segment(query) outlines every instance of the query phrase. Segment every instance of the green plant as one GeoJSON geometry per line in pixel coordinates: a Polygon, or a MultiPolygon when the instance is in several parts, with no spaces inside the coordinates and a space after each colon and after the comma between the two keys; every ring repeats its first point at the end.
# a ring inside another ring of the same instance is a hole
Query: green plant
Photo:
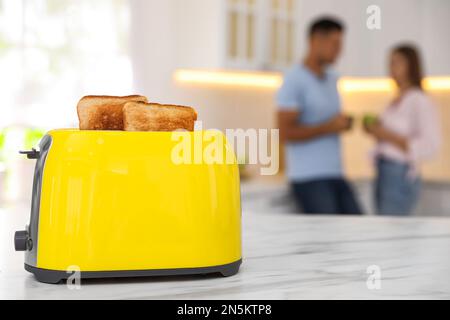
{"type": "Polygon", "coordinates": [[[6,136],[6,134],[4,130],[3,130],[1,131],[0,132],[0,162],[3,162],[4,160],[4,151],[6,136]]]}
{"type": "Polygon", "coordinates": [[[24,147],[26,150],[30,150],[37,147],[40,141],[45,134],[45,131],[38,129],[31,128],[26,130],[25,135],[24,147]]]}

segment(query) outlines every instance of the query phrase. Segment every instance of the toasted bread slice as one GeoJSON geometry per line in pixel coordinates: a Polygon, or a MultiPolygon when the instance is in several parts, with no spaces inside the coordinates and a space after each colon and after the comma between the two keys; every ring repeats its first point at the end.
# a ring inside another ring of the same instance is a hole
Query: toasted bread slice
{"type": "Polygon", "coordinates": [[[163,105],[155,103],[142,103],[130,102],[125,104],[123,111],[124,115],[124,127],[125,131],[173,131],[181,129],[189,131],[193,131],[195,122],[197,119],[197,113],[193,108],[184,106],[168,105],[163,105]]]}
{"type": "Polygon", "coordinates": [[[131,96],[118,97],[114,96],[84,96],[79,102],[77,106],[77,110],[79,121],[79,126],[81,130],[123,130],[123,106],[128,102],[147,102],[147,97],[136,95],[131,96]]]}

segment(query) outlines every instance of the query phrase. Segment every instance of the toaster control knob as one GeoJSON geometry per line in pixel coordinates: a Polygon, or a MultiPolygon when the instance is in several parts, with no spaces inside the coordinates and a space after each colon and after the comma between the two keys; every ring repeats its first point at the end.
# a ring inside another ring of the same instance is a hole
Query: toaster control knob
{"type": "Polygon", "coordinates": [[[14,240],[15,248],[16,251],[22,251],[31,250],[32,243],[28,233],[27,231],[16,231],[15,234],[14,240]]]}

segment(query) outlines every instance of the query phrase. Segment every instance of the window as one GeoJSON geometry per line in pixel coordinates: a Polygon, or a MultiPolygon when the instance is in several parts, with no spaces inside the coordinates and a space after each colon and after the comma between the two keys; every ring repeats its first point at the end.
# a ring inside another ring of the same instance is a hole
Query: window
{"type": "Polygon", "coordinates": [[[296,38],[296,27],[295,20],[296,0],[226,0],[226,43],[225,66],[232,68],[259,69],[271,69],[275,70],[282,69],[294,62],[296,55],[294,43],[296,38]]]}
{"type": "Polygon", "coordinates": [[[5,198],[9,200],[22,200],[29,199],[28,191],[31,183],[33,163],[18,155],[17,150],[34,148],[46,129],[77,126],[76,104],[81,95],[98,93],[119,95],[131,93],[132,84],[132,70],[128,52],[128,0],[0,0],[0,161],[0,206],[5,198]]]}
{"type": "Polygon", "coordinates": [[[0,120],[0,128],[13,125],[38,126],[46,128],[77,125],[75,106],[81,95],[96,93],[130,93],[132,86],[132,70],[127,51],[128,27],[128,5],[126,0],[0,0],[0,78],[2,109],[0,120]]]}

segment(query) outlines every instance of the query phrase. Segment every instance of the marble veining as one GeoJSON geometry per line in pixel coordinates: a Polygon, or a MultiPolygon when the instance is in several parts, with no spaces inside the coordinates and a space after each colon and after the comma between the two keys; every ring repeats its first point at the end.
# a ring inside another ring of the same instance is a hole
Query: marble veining
{"type": "Polygon", "coordinates": [[[269,213],[250,211],[243,212],[243,244],[244,260],[239,274],[229,278],[214,276],[188,276],[122,279],[100,279],[83,281],[80,290],[69,290],[66,285],[50,285],[39,283],[23,269],[23,253],[13,252],[13,231],[22,229],[28,218],[28,208],[0,209],[0,299],[418,299],[450,299],[450,218],[404,218],[309,216],[281,213],[269,213]],[[366,269],[374,264],[381,269],[381,289],[369,291],[366,282],[369,276],[366,269]]]}

